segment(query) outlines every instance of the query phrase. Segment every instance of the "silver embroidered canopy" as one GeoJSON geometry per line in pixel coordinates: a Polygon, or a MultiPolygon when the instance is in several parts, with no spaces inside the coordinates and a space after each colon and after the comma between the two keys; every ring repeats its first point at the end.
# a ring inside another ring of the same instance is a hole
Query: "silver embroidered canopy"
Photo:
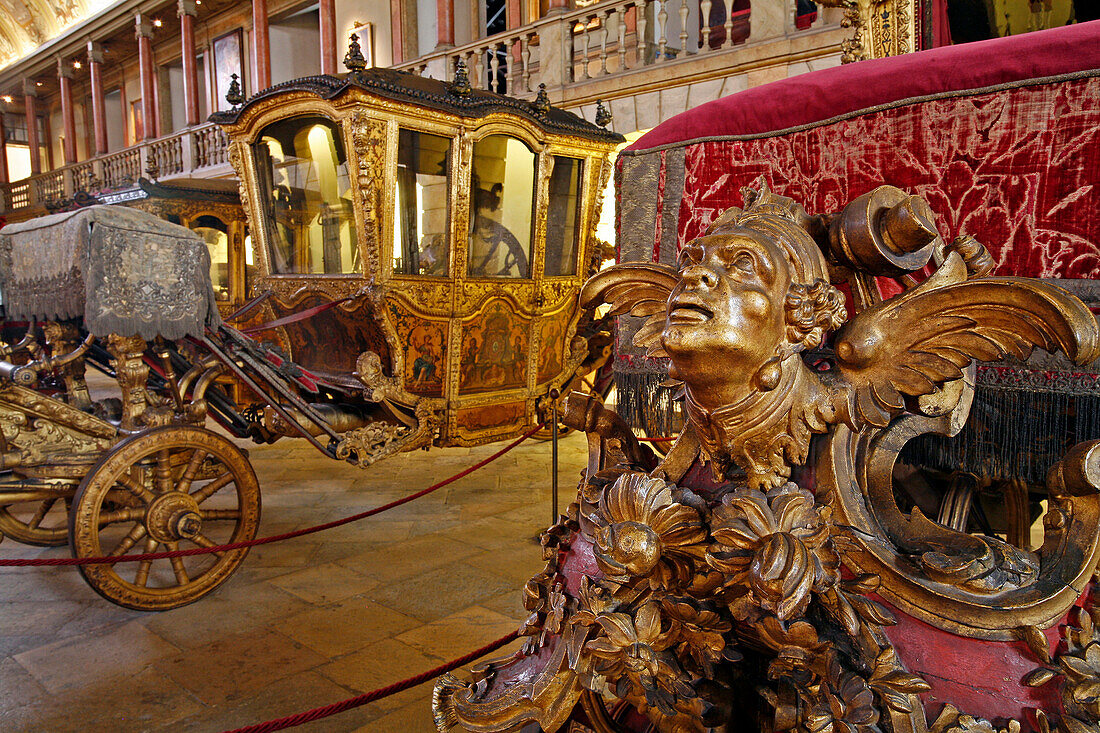
{"type": "Polygon", "coordinates": [[[187,335],[201,336],[206,326],[221,323],[209,277],[210,257],[205,243],[194,232],[147,213],[119,206],[95,206],[6,226],[0,232],[0,285],[7,317],[14,320],[83,318],[85,327],[93,334],[177,339],[187,335]]]}

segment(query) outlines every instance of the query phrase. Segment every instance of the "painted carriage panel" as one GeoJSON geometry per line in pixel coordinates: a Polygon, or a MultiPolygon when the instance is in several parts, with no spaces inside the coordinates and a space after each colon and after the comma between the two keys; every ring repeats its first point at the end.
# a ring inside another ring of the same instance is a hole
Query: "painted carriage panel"
{"type": "Polygon", "coordinates": [[[530,319],[524,318],[515,312],[504,299],[496,299],[489,302],[479,314],[464,324],[460,366],[459,391],[463,395],[524,388],[527,378],[530,319]]]}

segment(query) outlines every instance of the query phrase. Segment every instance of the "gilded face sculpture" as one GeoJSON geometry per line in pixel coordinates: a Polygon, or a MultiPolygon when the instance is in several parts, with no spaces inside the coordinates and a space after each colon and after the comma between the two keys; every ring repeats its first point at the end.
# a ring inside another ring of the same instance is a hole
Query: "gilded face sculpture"
{"type": "Polygon", "coordinates": [[[742,227],[735,227],[720,233],[706,235],[688,244],[681,253],[679,279],[668,300],[662,343],[672,362],[670,376],[687,381],[697,395],[709,403],[708,394],[721,405],[729,401],[726,388],[753,376],[786,342],[785,298],[791,282],[791,271],[786,257],[775,241],[759,231],[742,227]]]}

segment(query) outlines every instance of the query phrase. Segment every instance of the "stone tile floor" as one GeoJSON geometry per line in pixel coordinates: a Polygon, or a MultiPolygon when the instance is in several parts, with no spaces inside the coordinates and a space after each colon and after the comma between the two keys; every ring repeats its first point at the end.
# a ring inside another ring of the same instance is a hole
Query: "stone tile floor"
{"type": "MultiPolygon", "coordinates": [[[[521,603],[522,584],[542,567],[536,536],[550,522],[551,444],[529,441],[489,466],[424,498],[360,522],[317,534],[253,549],[234,576],[217,591],[192,605],[160,613],[131,612],[101,599],[72,568],[0,568],[0,731],[35,733],[158,731],[219,732],[329,704],[403,679],[461,655],[512,631],[525,616],[521,603]]],[[[248,446],[262,489],[261,536],[282,533],[352,514],[405,495],[457,472],[498,450],[503,444],[402,454],[364,470],[321,456],[304,441],[287,439],[271,446],[248,446]]],[[[431,682],[377,702],[293,730],[316,732],[429,733],[434,730],[430,708],[431,682]]],[[[560,441],[561,504],[568,505],[585,459],[585,437],[574,433],[560,441]]],[[[7,540],[0,544],[0,557],[68,557],[68,547],[38,549],[7,540]]]]}

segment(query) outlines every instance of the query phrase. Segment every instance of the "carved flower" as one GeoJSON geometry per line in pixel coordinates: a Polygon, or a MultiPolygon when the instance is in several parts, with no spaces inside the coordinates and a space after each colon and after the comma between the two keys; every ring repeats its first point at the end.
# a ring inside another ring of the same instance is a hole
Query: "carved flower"
{"type": "Polygon", "coordinates": [[[618,681],[621,687],[615,692],[621,697],[632,694],[669,716],[677,714],[674,706],[677,697],[694,697],[694,690],[684,681],[673,657],[665,652],[670,643],[670,635],[662,632],[661,614],[656,603],[650,602],[640,607],[633,616],[627,613],[608,613],[597,615],[596,621],[600,627],[600,636],[586,643],[586,649],[597,658],[596,671],[609,679],[618,681]]]}
{"type": "Polygon", "coordinates": [[[715,510],[711,529],[716,543],[708,549],[707,562],[728,576],[727,586],[743,586],[758,606],[784,620],[801,615],[809,602],[811,590],[823,591],[838,582],[839,557],[831,545],[826,508],[816,506],[811,493],[789,482],[766,493],[754,489],[740,488],[725,496],[722,505],[715,510]]]}
{"type": "MultiPolygon", "coordinates": [[[[726,648],[725,634],[730,631],[732,625],[730,621],[722,617],[713,604],[688,597],[667,596],[661,599],[662,611],[671,624],[670,635],[674,636],[677,655],[682,661],[689,656],[709,677],[715,663],[721,659],[726,648]]],[[[741,657],[735,650],[731,649],[725,656],[734,659],[741,657]]]]}
{"type": "Polygon", "coordinates": [[[1100,720],[1100,642],[1091,641],[1083,649],[1079,649],[1072,653],[1063,654],[1058,657],[1058,663],[1066,677],[1062,695],[1070,700],[1094,721],[1100,720]]]}
{"type": "Polygon", "coordinates": [[[774,617],[766,617],[757,624],[756,629],[762,642],[775,651],[776,655],[769,666],[769,677],[776,679],[787,677],[806,677],[804,673],[817,663],[819,671],[825,669],[823,662],[832,656],[829,643],[820,639],[816,628],[810,623],[803,621],[797,621],[787,626],[774,617]]]}
{"type": "Polygon", "coordinates": [[[649,577],[652,585],[671,586],[677,581],[685,583],[691,580],[692,559],[702,559],[705,553],[706,525],[697,509],[674,501],[672,484],[638,473],[629,473],[620,477],[602,494],[597,511],[590,517],[596,526],[594,553],[600,569],[609,577],[622,582],[649,577]]]}
{"type": "Polygon", "coordinates": [[[877,730],[875,725],[879,720],[879,714],[874,705],[874,695],[864,678],[853,672],[844,670],[840,664],[834,660],[829,666],[828,674],[818,689],[817,699],[806,713],[806,728],[814,733],[864,733],[877,730]]]}

